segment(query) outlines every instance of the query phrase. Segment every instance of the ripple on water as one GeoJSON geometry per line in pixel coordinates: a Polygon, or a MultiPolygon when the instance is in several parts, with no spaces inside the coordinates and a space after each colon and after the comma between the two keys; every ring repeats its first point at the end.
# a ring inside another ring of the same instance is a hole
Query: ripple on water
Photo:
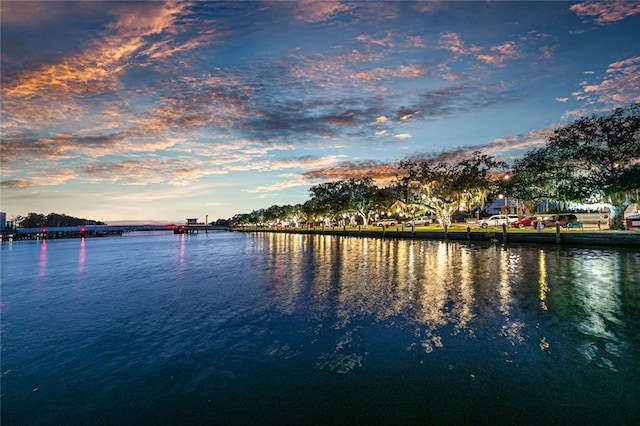
{"type": "Polygon", "coordinates": [[[363,357],[355,353],[345,354],[337,353],[322,353],[318,358],[315,365],[315,369],[325,370],[341,374],[345,374],[357,367],[362,367],[362,363],[363,357]]]}

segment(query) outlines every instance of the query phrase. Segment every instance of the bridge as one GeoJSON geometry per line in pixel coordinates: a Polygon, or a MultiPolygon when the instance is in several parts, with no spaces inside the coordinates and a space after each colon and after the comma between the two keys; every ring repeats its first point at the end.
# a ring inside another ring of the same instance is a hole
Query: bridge
{"type": "Polygon", "coordinates": [[[189,223],[184,225],[166,224],[160,224],[108,225],[86,225],[55,227],[20,227],[14,230],[8,230],[3,233],[3,239],[15,239],[19,240],[28,239],[38,239],[43,238],[50,239],[91,237],[120,236],[126,233],[145,231],[172,231],[177,234],[188,234],[211,231],[230,230],[229,226],[198,224],[189,223]]]}

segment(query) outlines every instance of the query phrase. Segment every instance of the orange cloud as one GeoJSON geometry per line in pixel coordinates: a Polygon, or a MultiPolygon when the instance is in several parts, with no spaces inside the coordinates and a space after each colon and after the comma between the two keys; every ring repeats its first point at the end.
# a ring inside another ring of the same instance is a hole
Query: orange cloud
{"type": "Polygon", "coordinates": [[[124,5],[116,10],[121,13],[117,20],[109,26],[110,33],[88,45],[83,51],[76,55],[62,59],[60,62],[46,65],[23,73],[3,88],[4,96],[26,97],[54,92],[54,97],[95,93],[116,89],[119,85],[117,77],[127,66],[128,59],[138,50],[146,44],[144,37],[155,34],[159,34],[164,30],[171,27],[177,15],[185,10],[186,3],[171,4],[155,3],[145,3],[144,7],[124,5]]]}

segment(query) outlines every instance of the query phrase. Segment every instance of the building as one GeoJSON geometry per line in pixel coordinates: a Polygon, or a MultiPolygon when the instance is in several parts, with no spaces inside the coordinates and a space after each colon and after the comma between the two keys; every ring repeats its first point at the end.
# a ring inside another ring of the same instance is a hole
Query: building
{"type": "Polygon", "coordinates": [[[6,212],[0,212],[0,231],[6,229],[6,212]]]}

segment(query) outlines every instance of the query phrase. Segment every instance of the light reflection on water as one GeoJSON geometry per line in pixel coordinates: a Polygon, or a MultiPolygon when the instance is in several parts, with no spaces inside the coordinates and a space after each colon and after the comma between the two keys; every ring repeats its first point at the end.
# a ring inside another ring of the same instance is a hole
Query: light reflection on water
{"type": "MultiPolygon", "coordinates": [[[[337,328],[345,328],[355,319],[370,316],[381,322],[397,316],[415,326],[415,335],[418,339],[410,347],[421,347],[427,354],[446,345],[442,334],[475,336],[479,319],[496,327],[493,331],[483,328],[481,332],[497,335],[513,345],[530,344],[532,328],[540,328],[540,322],[556,320],[548,314],[547,298],[551,298],[560,317],[569,311],[572,317],[569,323],[578,333],[571,336],[578,339],[574,348],[587,364],[595,360],[598,366],[615,371],[616,358],[622,358],[627,339],[620,340],[617,330],[627,328],[620,307],[620,284],[625,281],[637,286],[637,276],[620,275],[621,256],[626,256],[625,263],[631,263],[638,258],[638,253],[606,253],[575,249],[558,253],[551,249],[515,248],[511,249],[413,241],[343,239],[336,237],[300,236],[291,237],[279,234],[266,234],[262,242],[274,265],[268,282],[279,283],[272,295],[274,304],[290,314],[300,309],[321,313],[335,312],[337,328]],[[311,302],[299,298],[305,287],[303,276],[311,271],[311,302]],[[537,295],[538,307],[532,306],[530,300],[521,300],[526,294],[537,295]],[[571,296],[563,301],[553,295],[571,291],[571,296]]],[[[554,349],[551,345],[568,343],[547,337],[545,333],[535,333],[535,346],[542,350],[554,349]]],[[[359,366],[366,357],[361,355],[353,367],[359,366]]]]}
{"type": "Polygon", "coordinates": [[[181,415],[192,413],[195,422],[252,423],[257,417],[268,423],[293,423],[304,420],[334,421],[357,418],[391,423],[433,420],[458,423],[481,413],[499,421],[532,421],[541,410],[558,420],[592,419],[625,421],[638,418],[640,391],[640,253],[623,250],[591,250],[575,248],[463,245],[442,242],[347,238],[311,235],[213,233],[205,235],[175,235],[54,241],[38,244],[2,245],[2,393],[3,424],[54,423],[71,418],[86,422],[101,416],[104,424],[131,423],[132,416],[139,420],[185,422],[181,415]],[[284,404],[292,409],[285,411],[276,409],[284,404]]]}
{"type": "Polygon", "coordinates": [[[47,259],[47,247],[46,240],[42,240],[41,245],[40,243],[41,250],[40,248],[39,269],[39,276],[44,277],[46,273],[47,259]]]}

